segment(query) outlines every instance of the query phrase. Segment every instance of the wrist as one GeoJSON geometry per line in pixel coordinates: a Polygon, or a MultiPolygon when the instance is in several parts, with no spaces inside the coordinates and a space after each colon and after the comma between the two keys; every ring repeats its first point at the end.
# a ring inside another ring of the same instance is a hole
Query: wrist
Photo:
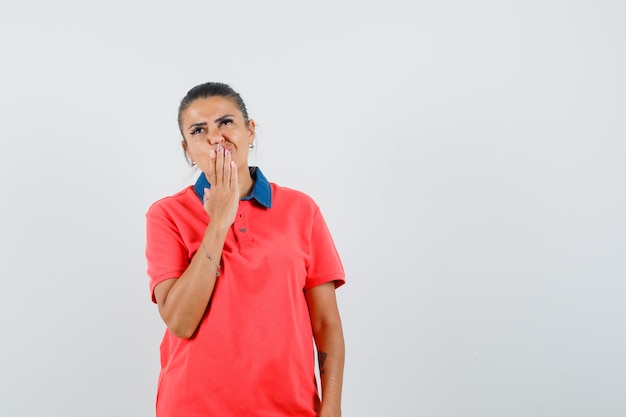
{"type": "Polygon", "coordinates": [[[334,410],[326,409],[322,407],[322,408],[319,414],[319,417],[341,417],[341,411],[340,409],[334,410]]]}
{"type": "Polygon", "coordinates": [[[203,242],[202,243],[201,245],[204,251],[206,256],[208,259],[214,266],[216,270],[215,274],[217,278],[218,277],[220,276],[220,271],[221,261],[215,262],[217,261],[213,258],[203,242]]]}
{"type": "Polygon", "coordinates": [[[222,241],[226,240],[225,239],[231,224],[226,221],[219,219],[215,218],[215,219],[212,218],[209,223],[205,231],[204,238],[212,241],[216,239],[222,241]]]}

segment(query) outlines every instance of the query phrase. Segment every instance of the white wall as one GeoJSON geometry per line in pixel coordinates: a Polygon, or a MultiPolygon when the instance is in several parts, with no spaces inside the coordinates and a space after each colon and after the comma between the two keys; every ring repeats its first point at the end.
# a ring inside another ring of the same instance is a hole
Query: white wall
{"type": "Polygon", "coordinates": [[[144,213],[153,201],[193,181],[180,150],[176,121],[177,103],[191,86],[208,80],[229,82],[246,99],[251,116],[260,124],[256,161],[272,181],[308,192],[322,207],[343,258],[350,283],[338,291],[348,345],[344,401],[344,416],[626,416],[626,280],[626,184],[626,79],[626,5],[618,1],[345,1],[147,1],[3,1],[0,7],[0,175],[2,198],[0,224],[2,283],[0,310],[0,416],[151,416],[158,372],[158,346],[164,326],[149,299],[144,253],[144,213]]]}

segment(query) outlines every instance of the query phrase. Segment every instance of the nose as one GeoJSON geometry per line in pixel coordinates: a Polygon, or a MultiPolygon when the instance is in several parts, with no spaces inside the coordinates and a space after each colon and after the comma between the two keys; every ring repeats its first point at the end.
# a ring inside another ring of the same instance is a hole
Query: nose
{"type": "Polygon", "coordinates": [[[210,144],[215,145],[223,142],[224,138],[221,134],[219,130],[220,129],[213,129],[208,132],[208,139],[210,143],[210,144]]]}

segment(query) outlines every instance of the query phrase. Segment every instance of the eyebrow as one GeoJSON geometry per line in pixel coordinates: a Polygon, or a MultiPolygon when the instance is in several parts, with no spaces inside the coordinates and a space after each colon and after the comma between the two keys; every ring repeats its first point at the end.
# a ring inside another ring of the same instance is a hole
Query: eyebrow
{"type": "Polygon", "coordinates": [[[188,129],[188,130],[196,127],[200,127],[207,126],[207,123],[205,122],[198,122],[200,123],[195,123],[189,126],[188,129]]]}
{"type": "MultiPolygon", "coordinates": [[[[215,119],[215,123],[219,123],[227,119],[233,118],[236,116],[228,114],[215,119]]],[[[207,123],[205,122],[197,122],[199,123],[195,123],[189,126],[188,129],[191,129],[197,127],[202,127],[207,126],[207,123]]]]}
{"type": "Polygon", "coordinates": [[[228,114],[223,116],[222,116],[215,120],[216,123],[219,123],[227,119],[233,118],[236,116],[228,114]]]}

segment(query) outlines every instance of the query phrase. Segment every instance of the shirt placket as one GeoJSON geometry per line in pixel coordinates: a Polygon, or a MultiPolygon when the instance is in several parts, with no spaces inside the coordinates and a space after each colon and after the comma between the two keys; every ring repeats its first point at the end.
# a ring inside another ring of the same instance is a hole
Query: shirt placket
{"type": "Polygon", "coordinates": [[[249,223],[250,217],[249,202],[240,201],[240,206],[233,225],[234,233],[238,243],[240,249],[253,248],[253,243],[252,235],[250,232],[249,223]]]}

